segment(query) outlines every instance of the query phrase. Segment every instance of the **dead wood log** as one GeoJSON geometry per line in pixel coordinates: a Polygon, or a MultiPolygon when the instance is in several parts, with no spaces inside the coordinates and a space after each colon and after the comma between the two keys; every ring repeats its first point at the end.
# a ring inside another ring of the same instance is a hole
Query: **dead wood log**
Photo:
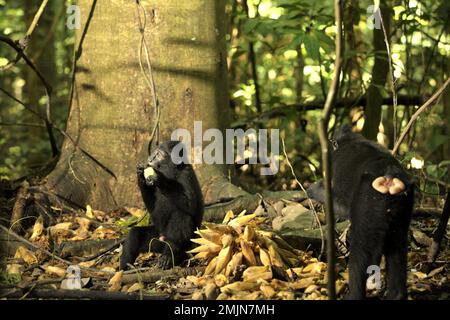
{"type": "Polygon", "coordinates": [[[140,273],[124,274],[122,278],[122,284],[126,284],[138,282],[148,283],[151,282],[155,282],[162,279],[174,278],[175,279],[185,277],[189,275],[195,275],[199,273],[204,271],[205,267],[188,267],[186,268],[177,267],[167,270],[155,269],[140,273]]]}
{"type": "Polygon", "coordinates": [[[104,300],[166,300],[170,297],[167,295],[151,295],[135,293],[115,292],[92,290],[67,290],[45,289],[38,289],[29,291],[20,289],[9,289],[4,290],[0,290],[0,298],[19,299],[24,297],[34,299],[81,299],[104,300]]]}
{"type": "Polygon", "coordinates": [[[80,261],[86,261],[94,259],[101,254],[105,253],[110,250],[119,245],[122,241],[119,239],[103,239],[99,240],[95,240],[73,241],[64,241],[57,247],[56,252],[58,252],[59,256],[63,258],[70,257],[85,257],[80,261]]]}
{"type": "Polygon", "coordinates": [[[16,233],[20,231],[21,227],[21,221],[24,216],[25,209],[29,201],[29,194],[28,190],[29,184],[25,179],[22,183],[17,194],[10,221],[10,226],[12,230],[16,233]]]}

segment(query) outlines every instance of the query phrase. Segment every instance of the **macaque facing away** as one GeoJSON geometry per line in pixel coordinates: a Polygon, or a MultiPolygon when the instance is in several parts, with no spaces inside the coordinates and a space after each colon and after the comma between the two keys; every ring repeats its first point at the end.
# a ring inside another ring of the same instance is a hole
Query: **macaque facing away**
{"type": "MultiPolygon", "coordinates": [[[[351,131],[351,127],[345,125],[339,131],[334,142],[332,155],[332,183],[333,205],[335,212],[343,218],[350,218],[351,225],[350,229],[349,284],[349,292],[348,299],[364,299],[366,295],[366,281],[368,277],[368,267],[372,265],[379,266],[383,254],[386,261],[386,279],[387,299],[405,299],[407,295],[406,284],[407,264],[408,231],[414,200],[414,185],[410,180],[399,162],[383,147],[351,131]]],[[[320,202],[324,203],[324,192],[323,185],[320,181],[311,185],[307,192],[310,197],[320,202]]]]}

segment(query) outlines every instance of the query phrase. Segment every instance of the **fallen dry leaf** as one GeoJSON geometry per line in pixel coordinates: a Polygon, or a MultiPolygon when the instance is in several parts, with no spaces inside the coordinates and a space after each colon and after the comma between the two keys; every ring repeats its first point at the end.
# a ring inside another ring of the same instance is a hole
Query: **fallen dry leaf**
{"type": "Polygon", "coordinates": [[[313,292],[319,289],[320,288],[316,285],[313,284],[309,286],[304,290],[305,295],[306,294],[308,294],[313,292]]]}
{"type": "Polygon", "coordinates": [[[8,264],[6,268],[6,272],[9,274],[21,274],[23,269],[23,265],[19,264],[8,264]]]}
{"type": "Polygon", "coordinates": [[[101,271],[113,273],[114,272],[115,274],[116,270],[112,267],[105,267],[101,269],[101,271]]]}
{"type": "Polygon", "coordinates": [[[46,272],[47,273],[59,276],[60,277],[64,277],[66,273],[66,269],[59,267],[47,265],[42,266],[42,267],[46,272]]]}
{"type": "Polygon", "coordinates": [[[39,261],[38,260],[34,253],[29,250],[23,246],[19,246],[17,250],[16,251],[14,258],[18,259],[22,259],[27,265],[35,264],[39,261]]]}
{"type": "Polygon", "coordinates": [[[433,240],[429,237],[423,232],[417,229],[413,229],[412,232],[413,237],[416,242],[421,245],[427,247],[431,245],[432,241],[433,240]]]}
{"type": "Polygon", "coordinates": [[[206,285],[204,289],[204,293],[207,300],[215,300],[217,297],[219,293],[217,286],[213,283],[211,282],[206,285]]]}
{"type": "Polygon", "coordinates": [[[123,269],[122,271],[116,272],[111,278],[108,283],[110,286],[108,289],[108,291],[112,292],[116,292],[120,291],[123,274],[123,269]]]}
{"type": "Polygon", "coordinates": [[[116,231],[115,231],[111,229],[100,226],[94,231],[92,235],[92,239],[111,239],[116,237],[116,231]]]}
{"type": "Polygon", "coordinates": [[[126,210],[133,216],[139,218],[143,217],[145,215],[145,211],[141,209],[132,207],[125,207],[126,210]]]}
{"type": "Polygon", "coordinates": [[[197,291],[193,293],[191,299],[194,300],[204,300],[203,293],[199,291],[197,291]]]}
{"type": "Polygon", "coordinates": [[[86,208],[86,216],[89,218],[93,219],[94,217],[92,207],[89,205],[87,205],[86,208]]]}
{"type": "Polygon", "coordinates": [[[260,286],[260,289],[263,294],[266,297],[264,298],[270,299],[275,296],[276,292],[270,285],[268,285],[264,284],[260,286]]]}
{"type": "Polygon", "coordinates": [[[422,272],[418,271],[414,272],[413,271],[413,275],[419,279],[421,280],[427,278],[428,276],[428,275],[422,272]]]}
{"type": "Polygon", "coordinates": [[[304,289],[310,287],[310,286],[315,284],[316,277],[309,277],[307,278],[303,278],[298,280],[291,284],[291,287],[294,289],[304,289]]]}
{"type": "Polygon", "coordinates": [[[428,273],[428,277],[432,277],[437,274],[441,273],[444,269],[444,266],[442,266],[440,267],[435,269],[428,273]]]}
{"type": "Polygon", "coordinates": [[[44,229],[43,217],[41,216],[39,216],[34,225],[32,234],[29,239],[30,241],[34,241],[43,233],[44,229]]]}
{"type": "Polygon", "coordinates": [[[314,262],[309,264],[303,268],[302,273],[309,273],[313,274],[322,273],[326,268],[326,264],[322,262],[314,262]]]}
{"type": "Polygon", "coordinates": [[[73,224],[72,222],[61,222],[63,223],[59,223],[51,227],[50,228],[54,230],[67,230],[71,228],[73,224]]]}
{"type": "Polygon", "coordinates": [[[94,266],[95,262],[95,260],[89,260],[91,261],[87,261],[78,263],[79,266],[83,268],[89,268],[93,266],[94,266]]]}
{"type": "Polygon", "coordinates": [[[129,289],[128,287],[127,293],[130,293],[142,290],[144,288],[143,285],[144,284],[138,283],[134,283],[129,289]]]}
{"type": "Polygon", "coordinates": [[[76,220],[79,225],[79,229],[86,230],[87,232],[92,224],[92,220],[91,220],[87,218],[81,217],[77,217],[76,220]]]}

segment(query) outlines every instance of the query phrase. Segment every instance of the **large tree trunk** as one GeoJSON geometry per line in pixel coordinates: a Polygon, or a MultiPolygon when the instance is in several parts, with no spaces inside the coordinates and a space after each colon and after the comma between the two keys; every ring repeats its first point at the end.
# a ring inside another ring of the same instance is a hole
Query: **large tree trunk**
{"type": "MultiPolygon", "coordinates": [[[[114,176],[81,152],[69,139],[65,139],[60,159],[55,169],[48,177],[44,187],[47,191],[82,207],[88,204],[102,210],[110,210],[118,207],[143,205],[137,188],[135,170],[136,164],[146,158],[150,132],[154,124],[155,116],[151,93],[140,70],[138,54],[140,39],[135,1],[96,1],[80,0],[81,18],[81,27],[76,36],[76,64],[72,102],[66,130],[77,144],[112,172],[114,176]]],[[[175,0],[140,1],[147,11],[146,39],[149,47],[157,95],[161,108],[161,140],[169,139],[173,129],[186,128],[192,133],[194,121],[203,121],[203,130],[210,128],[224,129],[228,122],[228,100],[225,43],[225,18],[224,1],[212,0],[179,1],[175,0]]],[[[201,182],[206,201],[245,194],[225,178],[226,167],[219,165],[200,165],[195,168],[201,182]]],[[[142,60],[144,64],[146,59],[144,54],[142,60]]]]}

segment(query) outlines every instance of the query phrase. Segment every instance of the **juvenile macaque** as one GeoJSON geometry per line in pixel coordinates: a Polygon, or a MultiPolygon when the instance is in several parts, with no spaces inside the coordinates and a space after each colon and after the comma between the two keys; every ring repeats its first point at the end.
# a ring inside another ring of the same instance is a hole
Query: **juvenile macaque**
{"type": "MultiPolygon", "coordinates": [[[[351,224],[350,230],[349,285],[349,299],[364,299],[366,295],[366,282],[368,275],[367,270],[369,266],[374,265],[379,266],[383,254],[386,260],[386,267],[387,299],[405,299],[407,295],[406,285],[407,263],[408,231],[414,199],[414,186],[400,164],[388,151],[377,144],[364,138],[360,135],[352,132],[350,127],[344,125],[334,139],[332,156],[332,183],[333,205],[336,213],[345,218],[350,218],[351,224]]],[[[308,195],[320,202],[324,203],[324,192],[321,180],[308,188],[308,195]]]]}
{"type": "MultiPolygon", "coordinates": [[[[131,229],[124,243],[120,265],[120,269],[126,269],[127,265],[134,262],[139,253],[150,251],[162,253],[157,265],[164,269],[170,268],[173,264],[178,265],[186,259],[186,252],[189,248],[194,232],[201,224],[203,213],[203,199],[200,187],[194,171],[191,165],[187,163],[176,164],[172,161],[171,152],[180,142],[176,141],[170,141],[159,145],[151,154],[146,164],[137,166],[137,173],[138,183],[145,205],[151,216],[152,225],[145,227],[135,227],[131,229]],[[172,262],[172,252],[175,260],[172,262]],[[151,249],[149,247],[151,240],[151,249]]],[[[182,153],[187,151],[182,147],[182,153]]]]}

